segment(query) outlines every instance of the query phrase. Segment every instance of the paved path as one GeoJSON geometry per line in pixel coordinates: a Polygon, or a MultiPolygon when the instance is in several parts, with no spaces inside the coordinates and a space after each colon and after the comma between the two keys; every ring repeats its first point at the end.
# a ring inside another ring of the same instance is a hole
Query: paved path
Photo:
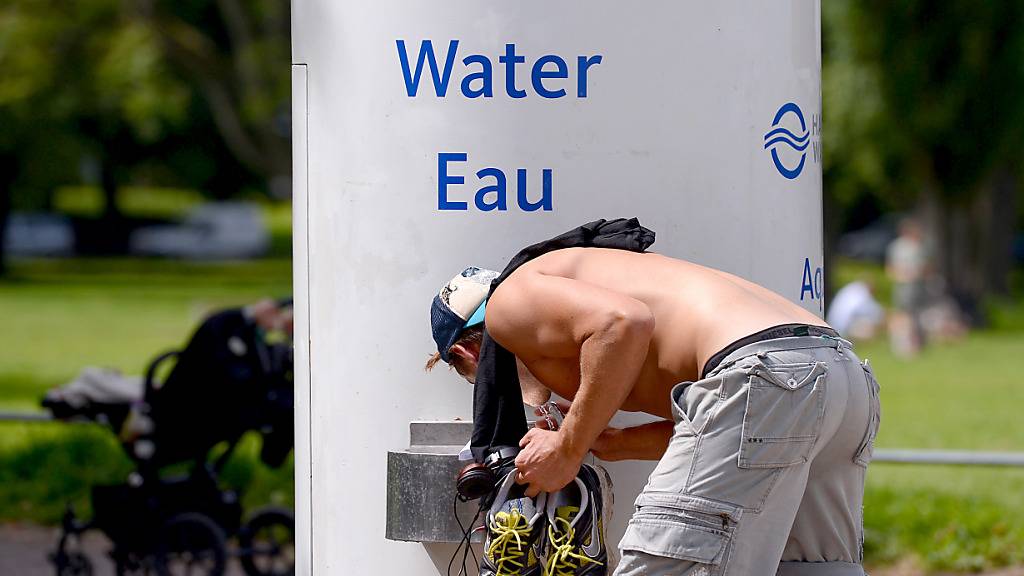
{"type": "MultiPolygon", "coordinates": [[[[869,576],[962,576],[961,574],[947,573],[930,573],[924,572],[908,564],[877,569],[869,570],[869,576]]],[[[983,573],[975,573],[974,576],[1024,576],[1024,567],[1018,567],[983,573]]]]}
{"type": "MultiPolygon", "coordinates": [[[[54,549],[59,531],[55,528],[24,524],[0,524],[0,575],[27,576],[53,576],[54,572],[52,565],[47,562],[47,555],[54,549]]],[[[107,554],[111,544],[101,533],[91,532],[83,539],[84,551],[93,563],[95,576],[114,575],[114,567],[107,554]]],[[[925,576],[925,573],[910,566],[894,566],[870,571],[871,576],[925,576]]],[[[1013,568],[974,576],[1024,576],[1024,568],[1013,568]]],[[[243,576],[240,566],[233,560],[227,573],[231,576],[243,576]]],[[[929,576],[956,576],[951,574],[932,574],[929,576]]]]}
{"type": "MultiPolygon", "coordinates": [[[[59,533],[58,528],[23,524],[0,524],[0,576],[51,576],[55,574],[53,566],[48,561],[48,556],[55,548],[59,533]]],[[[93,564],[95,576],[114,575],[114,565],[107,555],[111,544],[102,533],[93,531],[86,534],[82,542],[84,551],[93,564]]],[[[240,576],[244,574],[236,561],[232,560],[228,570],[228,576],[240,576]]]]}
{"type": "MultiPolygon", "coordinates": [[[[54,572],[53,566],[48,563],[47,556],[55,547],[59,531],[55,528],[49,528],[20,524],[0,524],[0,574],[23,576],[52,576],[54,572]]],[[[96,575],[113,574],[114,570],[113,564],[105,555],[109,545],[101,535],[95,534],[85,538],[83,543],[86,553],[93,562],[96,575]]]]}

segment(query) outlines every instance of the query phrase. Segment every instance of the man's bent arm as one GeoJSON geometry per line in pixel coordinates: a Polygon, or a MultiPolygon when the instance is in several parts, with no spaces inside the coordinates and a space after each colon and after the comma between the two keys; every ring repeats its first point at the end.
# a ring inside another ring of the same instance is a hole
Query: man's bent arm
{"type": "Polygon", "coordinates": [[[620,429],[616,428],[609,428],[600,434],[591,450],[595,456],[606,461],[633,460],[659,460],[666,451],[674,431],[674,423],[670,421],[658,421],[638,426],[620,429]]]}
{"type": "Polygon", "coordinates": [[[582,459],[632,390],[649,349],[651,335],[653,331],[653,319],[647,312],[648,318],[627,317],[622,314],[612,314],[606,326],[592,334],[583,343],[580,350],[580,388],[573,401],[571,410],[565,417],[560,433],[569,453],[582,459]]]}
{"type": "Polygon", "coordinates": [[[524,451],[517,463],[524,470],[523,481],[537,483],[547,490],[557,490],[570,480],[583,458],[632,390],[648,353],[654,326],[654,318],[646,304],[627,295],[573,279],[522,270],[503,283],[489,301],[486,322],[492,338],[528,363],[534,361],[579,359],[580,383],[571,408],[556,437],[544,437],[551,432],[532,430],[524,439],[523,446],[543,437],[537,446],[524,451]]]}

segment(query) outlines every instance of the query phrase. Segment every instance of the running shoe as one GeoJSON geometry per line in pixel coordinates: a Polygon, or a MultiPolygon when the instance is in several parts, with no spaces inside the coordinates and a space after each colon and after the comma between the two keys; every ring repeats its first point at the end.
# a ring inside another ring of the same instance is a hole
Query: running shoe
{"type": "Polygon", "coordinates": [[[543,554],[544,576],[603,576],[612,572],[616,559],[605,545],[605,528],[610,521],[613,510],[613,495],[611,479],[603,467],[584,464],[574,481],[557,493],[549,495],[546,508],[547,528],[543,554]]]}
{"type": "Polygon", "coordinates": [[[524,495],[525,486],[515,484],[515,471],[514,467],[503,479],[485,521],[487,532],[480,568],[480,576],[542,576],[543,566],[539,558],[542,547],[546,494],[540,494],[535,500],[524,495]]]}

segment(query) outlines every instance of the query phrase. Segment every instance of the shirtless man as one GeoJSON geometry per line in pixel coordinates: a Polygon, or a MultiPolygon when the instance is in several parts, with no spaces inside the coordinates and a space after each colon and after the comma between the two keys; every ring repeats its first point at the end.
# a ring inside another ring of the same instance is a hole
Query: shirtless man
{"type": "MultiPolygon", "coordinates": [[[[558,491],[573,480],[589,451],[606,460],[644,459],[661,460],[636,502],[637,509],[620,544],[623,558],[616,573],[623,576],[697,574],[762,575],[783,574],[862,575],[862,486],[878,423],[878,383],[850,347],[818,317],[773,292],[734,275],[656,254],[594,248],[567,248],[542,255],[520,267],[497,288],[485,306],[485,328],[493,339],[514,354],[543,387],[573,401],[558,432],[534,428],[523,438],[516,462],[519,483],[528,484],[527,495],[558,491]],[[607,429],[610,418],[619,410],[651,413],[666,420],[632,428],[607,429]]],[[[475,376],[480,341],[466,335],[447,349],[448,362],[472,383],[475,376]]],[[[524,395],[537,395],[524,381],[524,395]]]]}

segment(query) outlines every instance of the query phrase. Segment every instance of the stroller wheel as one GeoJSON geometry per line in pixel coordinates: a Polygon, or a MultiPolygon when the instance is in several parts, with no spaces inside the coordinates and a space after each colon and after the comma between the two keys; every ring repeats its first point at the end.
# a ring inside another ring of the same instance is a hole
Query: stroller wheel
{"type": "Polygon", "coordinates": [[[164,523],[154,560],[155,571],[160,576],[223,576],[226,566],[226,538],[222,529],[206,515],[198,513],[185,513],[172,517],[164,523]]]}
{"type": "Polygon", "coordinates": [[[64,517],[61,534],[55,552],[48,557],[54,566],[57,576],[93,576],[93,564],[82,551],[81,534],[88,526],[78,522],[72,509],[69,505],[64,517]]]}
{"type": "Polygon", "coordinates": [[[148,576],[152,573],[149,558],[141,559],[134,554],[128,554],[126,555],[114,554],[115,566],[115,574],[118,576],[148,576]]]}
{"type": "Polygon", "coordinates": [[[268,507],[257,511],[239,533],[240,561],[247,576],[291,576],[295,574],[294,517],[290,510],[277,507],[268,507]]]}
{"type": "Polygon", "coordinates": [[[76,552],[64,554],[60,559],[55,561],[56,565],[56,571],[58,576],[92,576],[93,572],[93,567],[91,561],[83,554],[76,552]]]}

